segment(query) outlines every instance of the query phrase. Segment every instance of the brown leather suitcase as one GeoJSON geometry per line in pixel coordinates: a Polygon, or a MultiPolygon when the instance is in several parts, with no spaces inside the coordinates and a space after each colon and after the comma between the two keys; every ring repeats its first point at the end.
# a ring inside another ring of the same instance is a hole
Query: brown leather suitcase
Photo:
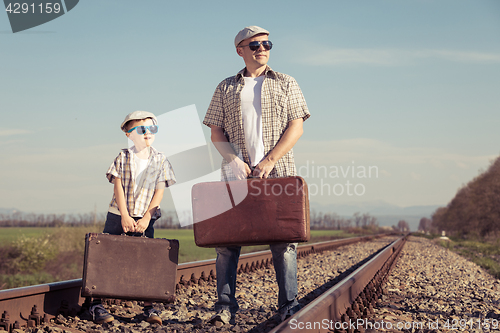
{"type": "Polygon", "coordinates": [[[88,233],[85,240],[85,254],[84,259],[82,297],[94,297],[165,302],[175,302],[175,290],[179,245],[178,240],[158,239],[120,235],[88,233]]]}
{"type": "Polygon", "coordinates": [[[303,178],[297,176],[284,178],[264,179],[253,178],[249,179],[225,182],[209,182],[195,184],[192,189],[193,225],[196,246],[209,247],[241,245],[258,245],[287,242],[304,242],[310,240],[309,203],[307,185],[303,178]]]}

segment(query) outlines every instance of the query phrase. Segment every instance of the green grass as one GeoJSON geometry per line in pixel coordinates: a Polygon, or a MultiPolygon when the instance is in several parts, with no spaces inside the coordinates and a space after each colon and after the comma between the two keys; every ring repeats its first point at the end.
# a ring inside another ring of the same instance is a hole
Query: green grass
{"type": "MultiPolygon", "coordinates": [[[[194,241],[194,237],[193,230],[187,229],[155,229],[155,238],[178,239],[180,244],[179,263],[208,259],[212,259],[216,257],[214,248],[203,248],[197,247],[194,241]]],[[[31,227],[21,228],[13,227],[11,228],[0,228],[0,246],[5,246],[12,245],[15,240],[20,239],[23,235],[28,238],[41,236],[45,234],[51,234],[57,231],[59,228],[29,228],[31,227]]],[[[311,230],[311,238],[310,243],[324,241],[339,238],[355,237],[356,235],[340,230],[311,230]]],[[[75,227],[71,228],[73,236],[72,238],[73,242],[78,242],[80,237],[82,245],[77,247],[81,250],[84,240],[86,232],[97,232],[91,230],[87,227],[75,227]]],[[[246,253],[255,251],[266,250],[270,247],[264,245],[262,246],[242,247],[242,253],[246,253]]]]}
{"type": "Polygon", "coordinates": [[[498,242],[494,243],[484,242],[476,240],[466,240],[454,237],[450,237],[450,240],[441,240],[438,235],[428,236],[414,233],[413,235],[432,239],[438,244],[462,256],[475,263],[486,270],[490,274],[500,280],[500,245],[498,242]]]}
{"type": "Polygon", "coordinates": [[[57,228],[37,227],[28,227],[24,228],[18,227],[0,227],[0,246],[7,246],[12,244],[15,240],[19,238],[23,235],[27,237],[36,237],[46,233],[53,233],[57,228]]]}
{"type": "Polygon", "coordinates": [[[486,270],[493,276],[498,279],[500,278],[500,246],[497,244],[486,243],[477,241],[463,240],[457,240],[459,241],[454,241],[449,245],[453,251],[465,257],[486,270]]]}
{"type": "Polygon", "coordinates": [[[45,272],[40,273],[26,274],[20,274],[8,275],[0,274],[0,289],[8,289],[15,288],[23,286],[28,286],[48,283],[56,281],[52,275],[45,272]]]}

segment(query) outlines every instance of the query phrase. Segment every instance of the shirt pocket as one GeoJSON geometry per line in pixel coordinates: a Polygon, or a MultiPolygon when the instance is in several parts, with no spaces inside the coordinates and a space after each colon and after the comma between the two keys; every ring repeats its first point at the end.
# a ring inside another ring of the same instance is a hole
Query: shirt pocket
{"type": "MultiPolygon", "coordinates": [[[[286,126],[288,119],[288,106],[289,98],[288,93],[284,85],[279,85],[275,83],[274,87],[269,92],[266,97],[271,104],[272,116],[274,119],[275,124],[279,123],[281,127],[286,126]]],[[[264,102],[262,107],[265,107],[266,102],[264,102]]]]}
{"type": "Polygon", "coordinates": [[[288,96],[281,91],[277,91],[273,96],[272,102],[275,109],[270,110],[269,116],[273,125],[273,133],[276,135],[281,136],[286,128],[288,124],[289,119],[288,112],[288,96]]]}

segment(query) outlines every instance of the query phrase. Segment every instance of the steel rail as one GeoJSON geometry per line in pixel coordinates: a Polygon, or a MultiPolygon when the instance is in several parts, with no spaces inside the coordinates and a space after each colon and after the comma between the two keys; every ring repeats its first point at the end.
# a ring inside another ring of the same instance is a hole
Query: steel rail
{"type": "Polygon", "coordinates": [[[389,245],[375,256],[341,281],[318,297],[292,316],[273,329],[270,333],[312,332],[354,332],[361,323],[357,320],[364,320],[371,313],[375,296],[381,293],[382,285],[386,282],[390,270],[406,241],[406,237],[401,237],[389,245]]]}
{"type": "MultiPolygon", "coordinates": [[[[71,280],[32,286],[4,290],[0,290],[0,312],[3,316],[0,320],[0,331],[3,327],[7,331],[11,328],[23,326],[34,326],[47,321],[59,314],[68,315],[76,315],[84,301],[81,295],[82,279],[71,280]]],[[[193,262],[178,264],[176,281],[179,288],[204,281],[211,281],[216,279],[215,266],[215,259],[211,259],[193,262]]],[[[303,257],[308,255],[334,249],[346,245],[369,240],[388,235],[381,234],[372,236],[358,237],[300,245],[297,249],[297,257],[303,257]]],[[[270,267],[272,260],[271,250],[267,250],[240,255],[238,273],[249,272],[266,267],[270,267]]]]}
{"type": "MultiPolygon", "coordinates": [[[[215,259],[210,259],[206,260],[179,264],[177,270],[177,284],[188,286],[193,283],[197,283],[201,280],[208,281],[215,279],[215,259]]],[[[306,256],[312,253],[318,253],[351,244],[364,241],[368,241],[376,237],[381,237],[387,235],[385,234],[374,236],[369,236],[349,238],[302,245],[298,246],[297,253],[298,258],[306,256]]],[[[249,272],[266,267],[270,267],[272,260],[272,255],[269,249],[264,251],[254,252],[241,255],[239,259],[238,273],[249,272]]]]}

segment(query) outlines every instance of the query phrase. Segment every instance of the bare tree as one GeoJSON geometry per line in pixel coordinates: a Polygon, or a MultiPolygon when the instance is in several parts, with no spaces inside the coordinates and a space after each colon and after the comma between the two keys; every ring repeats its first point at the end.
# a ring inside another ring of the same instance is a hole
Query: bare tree
{"type": "Polygon", "coordinates": [[[404,220],[400,220],[398,223],[397,228],[399,231],[404,232],[408,232],[410,231],[409,224],[404,220]]]}
{"type": "Polygon", "coordinates": [[[431,228],[432,223],[431,219],[424,217],[420,220],[418,228],[419,231],[428,232],[432,229],[431,228]]]}

